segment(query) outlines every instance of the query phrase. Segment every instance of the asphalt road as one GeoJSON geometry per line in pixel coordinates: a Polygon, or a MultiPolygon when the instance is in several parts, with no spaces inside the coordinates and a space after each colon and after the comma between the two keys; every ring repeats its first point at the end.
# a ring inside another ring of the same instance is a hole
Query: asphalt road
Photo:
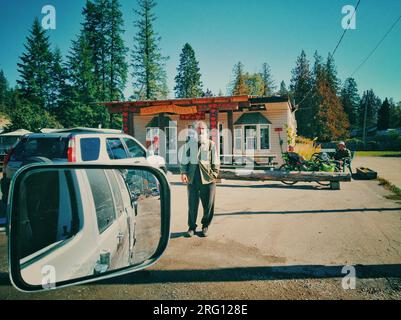
{"type": "Polygon", "coordinates": [[[178,176],[169,175],[172,191],[172,232],[169,246],[160,261],[148,270],[100,282],[42,293],[30,294],[20,293],[10,285],[7,272],[5,236],[0,234],[0,299],[275,299],[401,299],[401,203],[385,198],[389,193],[374,181],[354,181],[342,184],[342,190],[332,191],[314,184],[301,184],[290,187],[274,182],[249,182],[223,181],[217,187],[216,215],[207,238],[194,237],[190,239],[182,237],[186,229],[186,187],[181,184],[178,176]],[[342,268],[346,265],[356,266],[356,289],[344,290],[342,286],[342,268]]]}

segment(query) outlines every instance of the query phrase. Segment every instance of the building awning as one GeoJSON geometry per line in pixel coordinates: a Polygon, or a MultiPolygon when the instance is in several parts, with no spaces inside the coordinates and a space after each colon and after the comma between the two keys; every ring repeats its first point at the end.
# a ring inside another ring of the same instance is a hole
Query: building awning
{"type": "Polygon", "coordinates": [[[257,124],[272,124],[268,119],[259,112],[253,112],[251,113],[244,113],[234,124],[234,125],[238,125],[257,124]]]}
{"type": "MultiPolygon", "coordinates": [[[[151,121],[148,123],[146,127],[149,128],[155,128],[159,127],[159,117],[158,116],[154,116],[151,121]]],[[[163,116],[162,119],[161,125],[160,127],[167,128],[165,127],[169,127],[169,122],[172,121],[171,118],[167,117],[168,116],[163,116]]]]}

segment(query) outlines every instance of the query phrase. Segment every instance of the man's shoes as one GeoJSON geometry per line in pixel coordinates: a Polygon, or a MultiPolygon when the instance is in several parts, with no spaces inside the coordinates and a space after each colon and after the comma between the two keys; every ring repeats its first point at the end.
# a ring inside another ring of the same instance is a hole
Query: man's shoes
{"type": "Polygon", "coordinates": [[[189,229],[186,234],[186,237],[189,238],[193,237],[195,235],[195,231],[190,229],[189,229]]]}
{"type": "Polygon", "coordinates": [[[207,237],[208,235],[208,227],[203,227],[202,230],[201,236],[203,237],[207,237]]]}

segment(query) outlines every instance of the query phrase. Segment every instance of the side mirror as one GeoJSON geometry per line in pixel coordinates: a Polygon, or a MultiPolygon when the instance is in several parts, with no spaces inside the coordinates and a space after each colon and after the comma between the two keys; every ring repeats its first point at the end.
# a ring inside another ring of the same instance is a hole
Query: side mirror
{"type": "Polygon", "coordinates": [[[78,283],[85,283],[121,275],[143,269],[155,263],[161,256],[167,246],[170,230],[170,189],[165,175],[156,169],[146,166],[83,164],[33,164],[21,168],[15,175],[11,183],[8,213],[10,281],[20,290],[30,292],[63,287],[78,283]],[[133,206],[133,193],[136,197],[133,206]]]}

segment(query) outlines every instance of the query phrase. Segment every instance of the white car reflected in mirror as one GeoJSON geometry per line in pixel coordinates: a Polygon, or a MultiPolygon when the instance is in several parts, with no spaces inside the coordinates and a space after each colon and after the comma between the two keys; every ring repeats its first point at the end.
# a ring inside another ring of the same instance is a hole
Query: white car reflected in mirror
{"type": "Polygon", "coordinates": [[[22,290],[38,290],[43,284],[44,270],[50,266],[54,272],[54,282],[56,286],[80,282],[110,275],[119,270],[134,271],[141,269],[155,262],[165,249],[169,236],[170,205],[169,187],[164,175],[156,169],[128,166],[93,166],[77,165],[35,165],[22,168],[13,181],[10,236],[11,261],[13,282],[22,290]]]}

